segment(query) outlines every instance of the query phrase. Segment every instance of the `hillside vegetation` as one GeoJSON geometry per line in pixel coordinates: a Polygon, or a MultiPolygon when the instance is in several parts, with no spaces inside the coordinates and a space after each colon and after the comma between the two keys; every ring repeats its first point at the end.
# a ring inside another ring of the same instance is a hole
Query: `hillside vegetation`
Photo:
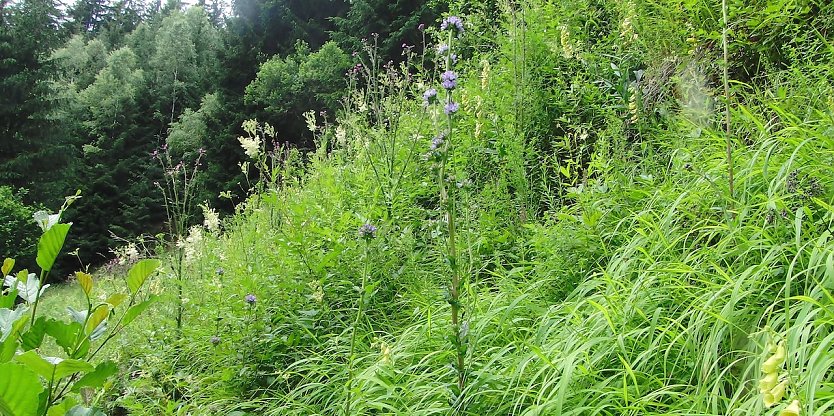
{"type": "MultiPolygon", "coordinates": [[[[163,264],[148,286],[160,299],[112,354],[122,371],[91,403],[111,414],[160,415],[826,415],[834,412],[834,240],[830,234],[834,213],[834,6],[825,1],[580,0],[570,1],[527,0],[478,6],[453,3],[440,22],[422,22],[423,44],[403,45],[403,63],[378,61],[379,38],[370,37],[352,58],[347,91],[335,121],[305,113],[316,149],[309,152],[270,146],[277,134],[267,122],[250,120],[239,129],[250,196],[217,222],[207,206],[204,225],[180,224],[182,239],[162,254],[163,264]]],[[[278,72],[288,61],[272,62],[278,72]]],[[[252,88],[268,94],[268,84],[252,88]]]]}

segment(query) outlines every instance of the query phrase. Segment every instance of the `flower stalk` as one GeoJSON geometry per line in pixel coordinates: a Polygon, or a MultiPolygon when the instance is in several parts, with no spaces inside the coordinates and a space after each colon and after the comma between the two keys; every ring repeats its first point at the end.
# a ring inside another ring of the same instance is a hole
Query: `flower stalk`
{"type": "Polygon", "coordinates": [[[350,348],[348,359],[348,381],[346,386],[347,390],[345,409],[345,415],[349,416],[353,397],[354,365],[355,351],[357,339],[357,328],[361,322],[365,299],[365,294],[367,281],[370,271],[369,267],[370,263],[370,243],[372,239],[376,237],[377,227],[371,224],[367,223],[359,227],[359,237],[365,241],[364,256],[364,266],[361,283],[359,300],[356,315],[352,329],[350,348]]]}
{"type": "Polygon", "coordinates": [[[441,205],[443,209],[447,228],[446,253],[451,275],[448,296],[451,312],[452,334],[451,338],[454,349],[454,367],[456,374],[456,397],[453,401],[458,405],[462,402],[466,381],[465,357],[467,352],[466,337],[466,327],[462,322],[462,305],[460,299],[462,280],[459,266],[456,236],[456,217],[457,209],[454,188],[450,188],[448,184],[455,182],[448,177],[447,171],[453,168],[448,164],[452,158],[453,152],[452,134],[455,114],[459,109],[459,104],[454,101],[453,91],[457,86],[457,75],[453,70],[455,56],[452,52],[453,42],[458,34],[463,32],[462,20],[456,16],[450,16],[441,23],[441,30],[448,30],[447,42],[444,48],[444,71],[441,75],[441,85],[445,91],[445,103],[444,107],[445,121],[445,134],[441,133],[432,143],[431,148],[433,152],[440,150],[439,165],[437,170],[441,205]]]}

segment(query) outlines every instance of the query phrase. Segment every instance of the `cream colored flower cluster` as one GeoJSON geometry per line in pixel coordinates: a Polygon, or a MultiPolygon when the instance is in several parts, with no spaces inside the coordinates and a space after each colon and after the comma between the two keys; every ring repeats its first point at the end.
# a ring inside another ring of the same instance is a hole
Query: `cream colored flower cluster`
{"type": "MultiPolygon", "coordinates": [[[[782,401],[789,383],[787,375],[782,371],[786,360],[786,349],[784,340],[777,344],[769,343],[768,348],[770,355],[762,364],[761,368],[763,375],[759,382],[759,391],[762,396],[765,407],[770,408],[782,401]]],[[[798,400],[794,400],[778,414],[781,416],[799,416],[800,412],[800,404],[798,400]]]]}
{"type": "Polygon", "coordinates": [[[620,36],[623,40],[624,45],[628,45],[639,38],[633,24],[637,17],[636,8],[633,2],[627,2],[624,4],[625,10],[624,17],[621,23],[621,27],[620,36]]]}

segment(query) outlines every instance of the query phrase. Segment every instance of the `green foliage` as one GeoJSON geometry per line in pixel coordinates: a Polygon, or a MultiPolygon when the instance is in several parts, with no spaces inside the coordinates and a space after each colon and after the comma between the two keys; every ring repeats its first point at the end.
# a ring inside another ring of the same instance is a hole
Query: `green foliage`
{"type": "Polygon", "coordinates": [[[43,389],[36,374],[26,367],[22,365],[12,362],[5,362],[0,365],[4,377],[0,379],[0,410],[5,415],[15,416],[34,415],[33,410],[38,409],[39,394],[43,389]]]}
{"type": "Polygon", "coordinates": [[[32,219],[35,208],[25,205],[10,187],[0,187],[0,237],[0,253],[6,256],[18,258],[30,258],[34,255],[38,236],[37,228],[32,219]]]}
{"type": "Polygon", "coordinates": [[[153,273],[160,263],[155,260],[142,260],[128,272],[127,284],[129,295],[113,295],[105,302],[97,302],[90,296],[93,289],[93,277],[83,272],[76,273],[87,302],[86,308],[79,312],[67,307],[73,320],[69,323],[37,315],[38,306],[44,292],[50,285],[45,283],[63,245],[71,224],[60,223],[60,217],[74,199],[69,197],[59,213],[41,219],[35,215],[44,231],[38,243],[37,262],[42,269],[39,277],[22,269],[17,275],[10,275],[16,262],[7,258],[3,264],[2,273],[4,280],[0,313],[0,364],[3,370],[0,377],[0,411],[11,416],[38,415],[92,414],[95,410],[75,405],[75,399],[66,394],[80,390],[101,388],[107,379],[118,371],[116,364],[106,361],[94,366],[92,361],[105,345],[146,309],[153,298],[140,302],[139,290],[149,275],[153,273]],[[45,355],[46,339],[51,339],[64,351],[66,358],[45,355]],[[116,310],[126,296],[129,300],[120,317],[116,310]],[[18,296],[23,303],[15,307],[18,296]]]}
{"type": "Polygon", "coordinates": [[[200,108],[196,111],[187,108],[180,116],[178,122],[172,123],[166,142],[172,152],[177,155],[194,155],[200,150],[209,139],[210,135],[209,126],[212,120],[217,118],[221,110],[219,99],[217,94],[208,94],[202,98],[200,108]]]}
{"type": "MultiPolygon", "coordinates": [[[[243,180],[257,168],[257,184],[228,182],[222,189],[233,207],[218,226],[205,207],[202,227],[194,209],[182,209],[173,226],[161,279],[147,278],[153,262],[140,262],[128,273],[127,288],[101,302],[89,275],[76,274],[87,309],[70,309],[71,323],[35,316],[34,305],[14,307],[15,299],[37,300],[47,278],[22,270],[0,300],[1,364],[27,362],[52,375],[61,364],[40,361],[50,342],[68,358],[67,392],[105,384],[100,402],[79,404],[74,393],[53,407],[52,414],[93,412],[95,406],[137,414],[403,414],[534,415],[559,414],[724,415],[827,414],[834,405],[834,356],[831,351],[834,198],[831,166],[834,159],[830,8],[825,2],[729,2],[730,100],[721,99],[720,2],[678,0],[530,2],[453,3],[450,8],[464,17],[464,35],[454,39],[459,79],[452,97],[461,105],[451,125],[439,106],[424,106],[421,94],[438,83],[433,68],[450,67],[454,60],[431,47],[407,51],[400,62],[384,65],[406,36],[419,35],[412,44],[449,42],[448,33],[433,27],[406,35],[423,4],[358,1],[315,11],[317,3],[236,1],[225,48],[197,44],[206,15],[167,5],[165,15],[141,25],[127,39],[141,73],[132,122],[113,130],[113,138],[84,158],[88,183],[115,194],[119,184],[134,183],[130,201],[145,201],[140,183],[156,175],[144,164],[110,163],[128,153],[148,154],[165,136],[170,149],[161,170],[178,179],[187,170],[178,161],[200,155],[225,161],[211,175],[230,167],[243,180]],[[115,355],[126,369],[109,385],[116,364],[88,362],[117,327],[135,323],[140,312],[154,314],[153,324],[115,355]],[[342,81],[350,88],[337,115],[305,114],[317,151],[302,156],[284,143],[304,111],[336,105],[342,81]],[[346,83],[341,76],[351,59],[321,35],[324,27],[352,28],[332,35],[345,46],[390,17],[379,10],[394,11],[396,23],[362,46],[346,83]],[[231,69],[217,92],[204,85],[215,76],[194,66],[203,50],[209,63],[216,52],[231,69]],[[253,121],[246,104],[260,106],[282,124],[253,121]],[[730,191],[725,145],[734,147],[735,191],[730,191]],[[366,222],[379,226],[378,237],[364,241],[356,230],[366,222]],[[297,34],[308,30],[317,40],[291,51],[297,34]],[[331,12],[340,17],[331,23],[294,18],[331,12]],[[139,285],[151,285],[160,296],[135,299],[139,285]],[[445,129],[445,148],[430,141],[445,129]],[[731,114],[730,134],[724,133],[725,109],[731,114]],[[251,193],[240,201],[231,194],[238,189],[251,193]]],[[[95,84],[106,66],[86,72],[64,50],[55,61],[71,75],[59,81],[64,100],[95,84]]],[[[116,208],[101,197],[90,197],[82,211],[94,220],[136,207],[127,200],[116,208]]],[[[66,50],[94,54],[100,47],[75,39],[66,50]]],[[[93,144],[85,128],[75,128],[80,143],[93,144]]],[[[83,113],[92,101],[63,115],[83,113]]]]}
{"type": "Polygon", "coordinates": [[[100,145],[103,140],[111,139],[113,131],[118,131],[127,123],[132,123],[130,117],[136,113],[137,96],[144,81],[143,71],[137,67],[137,58],[131,49],[124,47],[110,53],[107,58],[105,66],[95,77],[95,81],[79,93],[78,98],[81,104],[90,114],[85,123],[92,134],[98,137],[94,144],[100,145]]]}
{"type": "Polygon", "coordinates": [[[291,112],[299,113],[310,109],[335,111],[346,85],[344,75],[350,64],[348,56],[333,42],[327,42],[319,50],[311,53],[306,43],[298,43],[294,54],[285,58],[275,56],[261,65],[255,80],[246,87],[245,101],[249,104],[263,106],[270,117],[277,119],[291,112]]]}

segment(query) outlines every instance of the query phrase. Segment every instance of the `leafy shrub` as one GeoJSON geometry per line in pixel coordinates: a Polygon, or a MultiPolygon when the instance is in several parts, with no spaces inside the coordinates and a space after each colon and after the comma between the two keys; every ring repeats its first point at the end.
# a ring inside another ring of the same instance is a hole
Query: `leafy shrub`
{"type": "Polygon", "coordinates": [[[95,365],[93,360],[107,343],[123,330],[154,302],[154,298],[143,299],[140,289],[159,264],[157,260],[142,260],[135,264],[126,277],[126,291],[117,291],[99,300],[93,296],[94,284],[92,275],[82,272],[76,272],[76,278],[86,300],[86,307],[76,311],[72,306],[66,307],[72,321],[66,322],[38,315],[38,309],[43,293],[50,286],[46,282],[66,239],[72,223],[60,223],[61,215],[73,199],[68,199],[58,214],[35,216],[43,232],[39,239],[36,261],[41,270],[39,275],[23,269],[12,275],[15,264],[14,259],[6,258],[2,265],[3,289],[0,293],[0,389],[0,410],[4,415],[17,416],[80,414],[99,416],[104,414],[94,408],[90,408],[92,392],[103,385],[119,369],[115,362],[103,361],[95,365]],[[41,349],[49,338],[64,352],[64,357],[45,356],[41,349]]]}
{"type": "Polygon", "coordinates": [[[32,218],[36,209],[23,203],[19,195],[10,188],[5,186],[0,186],[0,255],[16,258],[30,259],[34,256],[38,235],[38,229],[32,218]]]}

